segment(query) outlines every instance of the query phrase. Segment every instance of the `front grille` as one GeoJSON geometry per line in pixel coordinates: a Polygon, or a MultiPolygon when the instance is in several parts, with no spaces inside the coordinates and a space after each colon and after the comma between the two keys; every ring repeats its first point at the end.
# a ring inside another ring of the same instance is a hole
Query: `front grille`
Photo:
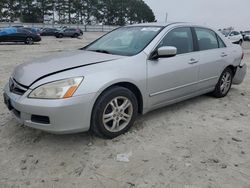
{"type": "Polygon", "coordinates": [[[10,78],[9,83],[10,92],[14,93],[18,95],[23,95],[27,90],[26,86],[23,86],[17,82],[12,78],[10,78]]]}

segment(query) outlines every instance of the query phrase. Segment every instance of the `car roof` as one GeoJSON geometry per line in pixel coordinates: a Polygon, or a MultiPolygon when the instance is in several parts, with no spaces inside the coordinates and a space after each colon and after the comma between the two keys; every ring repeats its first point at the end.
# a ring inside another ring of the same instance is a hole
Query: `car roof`
{"type": "Polygon", "coordinates": [[[143,23],[128,25],[124,27],[136,26],[140,26],[144,27],[151,26],[164,27],[168,25],[169,23],[154,22],[150,23],[143,23]]]}
{"type": "Polygon", "coordinates": [[[219,33],[215,28],[207,26],[207,25],[193,23],[191,22],[164,22],[166,23],[162,22],[154,22],[150,23],[143,23],[130,25],[124,26],[127,27],[139,26],[144,27],[166,27],[170,26],[173,27],[178,26],[195,27],[199,27],[214,30],[212,31],[216,31],[216,33],[219,33]]]}
{"type": "Polygon", "coordinates": [[[146,27],[150,26],[161,27],[165,27],[169,25],[182,24],[189,24],[185,22],[152,22],[150,23],[142,23],[130,25],[129,25],[125,27],[134,26],[139,26],[146,27]]]}
{"type": "Polygon", "coordinates": [[[206,25],[193,23],[191,22],[153,22],[149,23],[143,23],[128,25],[124,27],[128,27],[138,26],[147,27],[151,26],[156,27],[160,27],[175,26],[182,26],[197,27],[201,27],[210,29],[215,30],[215,29],[206,25]]]}

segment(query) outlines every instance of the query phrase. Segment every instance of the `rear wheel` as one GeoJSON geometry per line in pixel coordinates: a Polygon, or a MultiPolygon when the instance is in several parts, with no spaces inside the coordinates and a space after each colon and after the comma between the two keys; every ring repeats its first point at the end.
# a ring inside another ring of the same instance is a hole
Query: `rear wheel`
{"type": "Polygon", "coordinates": [[[214,94],[212,95],[218,98],[221,98],[226,96],[231,88],[233,76],[233,72],[232,71],[229,67],[225,69],[221,75],[215,89],[212,94],[214,94]]]}
{"type": "Polygon", "coordinates": [[[101,96],[100,96],[95,104],[92,114],[91,127],[91,131],[97,136],[111,139],[127,132],[133,124],[137,115],[138,109],[138,105],[137,100],[134,94],[129,90],[125,88],[121,87],[114,87],[104,92],[101,96]]]}
{"type": "Polygon", "coordinates": [[[27,37],[25,40],[25,44],[31,45],[34,44],[34,41],[32,37],[27,37]]]}

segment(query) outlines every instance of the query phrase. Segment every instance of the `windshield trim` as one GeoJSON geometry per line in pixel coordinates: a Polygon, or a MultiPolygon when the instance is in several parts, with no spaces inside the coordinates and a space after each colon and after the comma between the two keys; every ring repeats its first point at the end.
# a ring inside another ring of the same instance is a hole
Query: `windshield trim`
{"type": "Polygon", "coordinates": [[[165,27],[163,26],[138,26],[140,25],[136,26],[130,25],[132,26],[129,26],[119,27],[111,31],[100,37],[84,47],[79,49],[80,50],[92,51],[90,50],[85,49],[88,48],[88,47],[96,42],[105,36],[112,32],[122,28],[129,28],[144,27],[142,28],[149,27],[156,27],[160,28],[159,30],[153,38],[146,44],[144,48],[137,53],[136,54],[128,55],[124,54],[120,54],[110,53],[112,55],[130,56],[134,56],[139,54],[140,53],[155,39],[162,31],[166,26],[165,27]]]}

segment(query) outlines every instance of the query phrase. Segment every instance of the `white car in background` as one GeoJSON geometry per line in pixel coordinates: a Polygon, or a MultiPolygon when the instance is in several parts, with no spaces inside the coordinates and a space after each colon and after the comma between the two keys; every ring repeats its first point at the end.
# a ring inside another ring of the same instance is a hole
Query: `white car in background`
{"type": "Polygon", "coordinates": [[[236,44],[240,44],[240,46],[243,42],[243,37],[240,32],[236,31],[222,31],[222,32],[225,36],[227,38],[233,43],[236,44]]]}

